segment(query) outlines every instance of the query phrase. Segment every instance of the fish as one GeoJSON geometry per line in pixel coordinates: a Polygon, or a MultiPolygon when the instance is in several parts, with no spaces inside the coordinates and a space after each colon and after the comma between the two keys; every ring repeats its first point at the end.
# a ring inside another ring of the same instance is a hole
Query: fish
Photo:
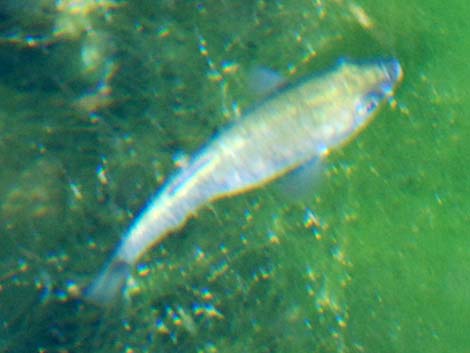
{"type": "Polygon", "coordinates": [[[201,207],[221,198],[234,196],[262,186],[312,161],[324,159],[332,149],[345,145],[364,129],[384,104],[392,99],[396,88],[404,75],[398,59],[390,58],[363,62],[341,60],[334,68],[279,89],[249,110],[230,126],[224,129],[196,153],[187,165],[181,169],[157,192],[131,224],[114,254],[85,292],[85,299],[101,305],[111,303],[124,288],[133,268],[144,253],[181,228],[201,207]]]}

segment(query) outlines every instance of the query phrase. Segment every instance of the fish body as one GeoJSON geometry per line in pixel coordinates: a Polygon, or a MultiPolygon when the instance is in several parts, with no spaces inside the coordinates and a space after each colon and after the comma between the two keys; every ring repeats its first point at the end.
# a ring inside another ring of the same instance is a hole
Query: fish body
{"type": "Polygon", "coordinates": [[[283,88],[250,110],[238,121],[215,137],[193,157],[188,166],[180,170],[153,198],[131,225],[110,262],[86,291],[87,299],[99,303],[107,303],[119,293],[135,263],[150,248],[163,240],[166,236],[182,227],[190,217],[203,205],[220,198],[244,192],[262,185],[314,159],[321,158],[330,150],[347,142],[366,126],[382,104],[392,97],[394,89],[402,77],[402,70],[397,60],[391,59],[359,64],[344,61],[331,71],[302,80],[296,84],[283,88]]]}

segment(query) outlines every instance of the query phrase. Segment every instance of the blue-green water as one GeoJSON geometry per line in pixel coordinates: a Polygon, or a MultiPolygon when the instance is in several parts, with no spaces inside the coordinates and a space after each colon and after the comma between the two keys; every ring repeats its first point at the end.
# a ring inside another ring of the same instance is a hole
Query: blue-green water
{"type": "Polygon", "coordinates": [[[470,53],[467,19],[470,8],[465,1],[390,1],[379,5],[372,1],[209,1],[77,2],[82,8],[52,1],[23,1],[6,1],[0,13],[0,159],[0,259],[0,351],[9,352],[467,352],[470,346],[465,329],[470,325],[469,246],[467,226],[469,219],[469,96],[467,59],[470,53]],[[331,66],[340,58],[367,59],[395,56],[402,64],[406,77],[393,102],[354,142],[335,152],[327,159],[321,178],[299,198],[286,196],[278,184],[211,205],[143,259],[123,300],[115,306],[104,309],[82,302],[76,293],[93,279],[135,214],[175,168],[179,155],[191,153],[256,100],[246,87],[253,67],[270,67],[292,80],[331,66]]]}

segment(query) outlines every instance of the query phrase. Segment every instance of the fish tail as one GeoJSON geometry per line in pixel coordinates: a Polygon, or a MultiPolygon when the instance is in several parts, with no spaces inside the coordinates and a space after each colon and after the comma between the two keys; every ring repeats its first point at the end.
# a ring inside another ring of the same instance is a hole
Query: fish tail
{"type": "Polygon", "coordinates": [[[96,304],[103,305],[108,305],[112,303],[122,291],[124,287],[128,277],[130,274],[132,266],[127,262],[120,259],[116,260],[112,260],[110,264],[104,269],[85,291],[85,299],[96,304]]]}

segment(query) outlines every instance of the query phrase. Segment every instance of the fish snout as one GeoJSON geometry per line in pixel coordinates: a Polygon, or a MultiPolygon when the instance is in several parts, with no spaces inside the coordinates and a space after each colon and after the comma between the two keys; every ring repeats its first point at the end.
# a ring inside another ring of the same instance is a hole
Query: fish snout
{"type": "Polygon", "coordinates": [[[389,79],[390,90],[391,89],[393,89],[395,85],[401,81],[403,77],[403,71],[400,64],[398,60],[394,59],[391,59],[384,62],[383,65],[389,79]]]}

